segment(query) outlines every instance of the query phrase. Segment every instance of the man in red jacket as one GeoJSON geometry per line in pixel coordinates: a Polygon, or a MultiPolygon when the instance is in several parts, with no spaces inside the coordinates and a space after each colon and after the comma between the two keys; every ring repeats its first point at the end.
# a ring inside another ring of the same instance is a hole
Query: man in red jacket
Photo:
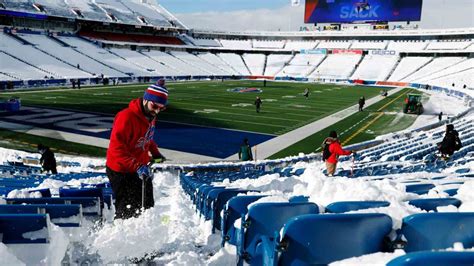
{"type": "Polygon", "coordinates": [[[338,157],[342,155],[349,155],[354,153],[353,151],[343,150],[341,145],[338,139],[337,132],[333,130],[329,133],[329,137],[326,138],[323,143],[323,159],[325,160],[327,171],[327,175],[329,176],[333,176],[337,167],[338,157]],[[325,151],[325,147],[327,146],[326,150],[325,151]]]}
{"type": "Polygon", "coordinates": [[[106,161],[106,172],[115,196],[115,218],[120,219],[126,219],[139,216],[142,205],[142,186],[145,181],[145,192],[144,209],[154,207],[152,176],[148,165],[152,159],[164,158],[160,153],[156,144],[153,139],[154,135],[156,118],[160,111],[165,110],[168,100],[168,91],[164,85],[164,80],[162,79],[155,84],[149,86],[145,92],[143,98],[134,99],[130,102],[128,107],[118,113],[114,119],[106,161]]]}

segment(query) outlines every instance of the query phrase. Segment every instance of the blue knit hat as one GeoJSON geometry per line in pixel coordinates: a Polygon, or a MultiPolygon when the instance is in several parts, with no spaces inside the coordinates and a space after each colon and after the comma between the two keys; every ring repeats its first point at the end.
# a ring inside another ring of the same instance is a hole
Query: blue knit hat
{"type": "Polygon", "coordinates": [[[156,83],[149,86],[146,90],[142,99],[154,102],[160,104],[167,105],[168,103],[168,91],[164,85],[165,83],[164,79],[159,79],[156,83]]]}

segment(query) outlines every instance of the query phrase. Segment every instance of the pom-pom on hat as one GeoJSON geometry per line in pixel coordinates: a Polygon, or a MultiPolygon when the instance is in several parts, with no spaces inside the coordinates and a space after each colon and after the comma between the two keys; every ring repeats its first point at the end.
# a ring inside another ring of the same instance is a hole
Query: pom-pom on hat
{"type": "Polygon", "coordinates": [[[142,99],[154,102],[160,104],[167,105],[168,103],[168,91],[164,85],[165,85],[165,79],[161,79],[156,82],[156,83],[149,86],[146,90],[142,99]]]}

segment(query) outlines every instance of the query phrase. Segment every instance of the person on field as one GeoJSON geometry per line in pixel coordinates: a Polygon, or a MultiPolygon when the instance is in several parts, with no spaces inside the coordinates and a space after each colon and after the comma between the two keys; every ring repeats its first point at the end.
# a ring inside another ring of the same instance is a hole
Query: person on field
{"type": "Polygon", "coordinates": [[[151,162],[156,159],[164,159],[160,152],[154,140],[155,125],[158,114],[166,109],[168,102],[168,91],[165,86],[165,81],[161,79],[155,83],[149,86],[146,90],[142,98],[134,99],[130,102],[128,107],[119,112],[115,117],[111,134],[109,147],[107,151],[106,162],[106,172],[115,196],[115,219],[126,219],[140,215],[140,211],[142,207],[146,209],[150,208],[154,206],[153,192],[153,184],[152,186],[153,174],[149,166],[151,162]],[[141,193],[144,185],[144,195],[141,193]]]}
{"type": "Polygon", "coordinates": [[[330,132],[328,137],[324,140],[322,144],[323,154],[323,159],[325,162],[328,176],[333,176],[335,172],[337,165],[339,156],[343,155],[347,155],[354,154],[354,151],[344,150],[341,145],[337,136],[337,132],[333,130],[330,132]]]}
{"type": "Polygon", "coordinates": [[[442,121],[443,112],[441,111],[438,115],[438,120],[441,121],[442,121]]]}
{"type": "Polygon", "coordinates": [[[361,97],[360,97],[358,102],[359,106],[359,111],[363,111],[363,108],[365,104],[365,97],[363,96],[361,97]]]}
{"type": "Polygon", "coordinates": [[[453,155],[455,151],[459,150],[462,146],[462,144],[459,138],[459,133],[455,130],[453,125],[452,124],[448,124],[447,126],[446,124],[446,132],[442,142],[438,143],[438,149],[441,154],[442,158],[448,158],[453,155]]]}
{"type": "Polygon", "coordinates": [[[309,89],[307,88],[305,88],[303,95],[307,100],[309,96],[309,89]]]}
{"type": "Polygon", "coordinates": [[[261,98],[258,96],[257,96],[255,101],[254,103],[256,107],[256,112],[259,113],[261,108],[262,102],[261,98]]]}
{"type": "Polygon", "coordinates": [[[243,142],[240,146],[238,156],[239,154],[239,159],[242,161],[249,161],[253,160],[253,158],[252,151],[247,138],[244,138],[243,142]]]}
{"type": "Polygon", "coordinates": [[[52,174],[56,174],[58,173],[56,168],[57,166],[55,156],[54,154],[49,147],[45,146],[42,144],[38,144],[37,147],[38,151],[41,155],[40,162],[43,171],[47,172],[47,174],[50,170],[52,174]]]}

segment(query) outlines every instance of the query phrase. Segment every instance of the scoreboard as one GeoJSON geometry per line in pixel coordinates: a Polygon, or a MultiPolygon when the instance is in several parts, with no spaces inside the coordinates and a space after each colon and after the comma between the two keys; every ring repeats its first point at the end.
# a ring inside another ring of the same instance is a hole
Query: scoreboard
{"type": "Polygon", "coordinates": [[[306,0],[305,7],[305,23],[354,23],[380,21],[420,21],[421,17],[422,4],[422,0],[306,0]]]}

